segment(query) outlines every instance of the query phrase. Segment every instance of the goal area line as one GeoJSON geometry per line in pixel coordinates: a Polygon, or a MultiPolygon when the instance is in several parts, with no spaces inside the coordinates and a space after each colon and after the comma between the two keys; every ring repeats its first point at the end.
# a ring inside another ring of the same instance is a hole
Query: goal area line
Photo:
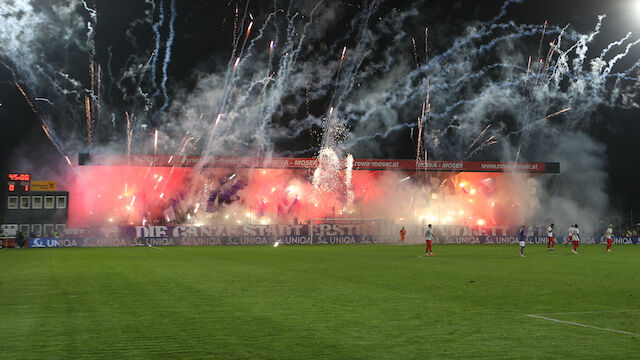
{"type": "MultiPolygon", "coordinates": [[[[640,337],[640,333],[629,332],[627,331],[608,328],[601,327],[569,321],[562,320],[535,314],[526,314],[527,317],[535,318],[537,319],[549,321],[582,327],[611,332],[640,337]]],[[[589,312],[581,312],[584,313],[591,313],[589,312]]],[[[598,312],[591,312],[594,313],[600,313],[598,312]]],[[[561,313],[554,313],[557,314],[563,314],[561,313]]],[[[615,311],[618,312],[623,312],[621,311],[615,311]]],[[[566,314],[571,314],[570,312],[566,314]]]]}

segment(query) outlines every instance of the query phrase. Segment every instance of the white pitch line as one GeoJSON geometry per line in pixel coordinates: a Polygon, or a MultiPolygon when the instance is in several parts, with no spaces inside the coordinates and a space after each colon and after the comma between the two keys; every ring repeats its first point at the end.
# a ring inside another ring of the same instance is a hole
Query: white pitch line
{"type": "MultiPolygon", "coordinates": [[[[545,313],[541,315],[557,315],[574,314],[581,314],[602,313],[608,313],[629,312],[635,312],[640,311],[640,309],[623,309],[619,310],[603,310],[593,311],[571,312],[563,312],[545,313]]],[[[532,315],[539,315],[541,314],[529,314],[532,315]]]]}
{"type": "Polygon", "coordinates": [[[527,314],[526,316],[555,322],[567,324],[577,326],[589,328],[606,331],[619,333],[636,336],[640,337],[640,334],[638,333],[629,332],[621,330],[606,328],[599,327],[586,324],[576,323],[578,322],[565,321],[557,319],[545,317],[533,314],[527,314]]]}

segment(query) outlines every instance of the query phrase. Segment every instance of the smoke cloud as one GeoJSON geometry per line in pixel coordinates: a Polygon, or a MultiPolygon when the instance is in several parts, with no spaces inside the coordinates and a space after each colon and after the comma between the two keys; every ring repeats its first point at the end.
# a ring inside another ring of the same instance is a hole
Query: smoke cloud
{"type": "MultiPolygon", "coordinates": [[[[592,30],[582,34],[567,24],[521,24],[509,20],[509,10],[522,1],[506,1],[489,20],[469,22],[461,30],[435,21],[425,27],[421,18],[427,5],[419,0],[403,8],[380,1],[337,3],[275,1],[254,13],[245,2],[232,2],[220,18],[229,40],[226,48],[212,54],[206,64],[192,70],[190,80],[178,81],[170,75],[181,59],[175,48],[180,41],[182,8],[173,1],[146,1],[123,35],[130,42],[131,53],[114,53],[112,45],[95,41],[102,22],[100,8],[76,1],[40,2],[17,0],[0,5],[0,59],[31,99],[39,97],[34,109],[52,129],[51,136],[63,146],[61,152],[73,158],[78,153],[168,153],[180,158],[186,155],[221,156],[317,156],[322,165],[306,174],[285,175],[270,187],[297,188],[324,193],[302,207],[315,206],[318,200],[331,198],[325,212],[313,216],[344,215],[357,210],[361,216],[407,218],[443,223],[470,222],[525,222],[585,223],[586,230],[609,209],[604,147],[587,132],[600,108],[637,108],[638,60],[629,58],[639,41],[628,35],[604,46],[595,45],[607,24],[605,15],[593,19],[592,30]],[[451,177],[417,176],[405,182],[400,174],[375,175],[344,171],[347,157],[362,157],[561,162],[561,174],[529,178],[516,175],[486,176],[463,174],[451,177]],[[477,189],[484,206],[469,205],[470,190],[461,188],[467,183],[477,189]]],[[[187,213],[208,200],[212,188],[223,188],[231,174],[213,174],[200,164],[177,200],[187,213]]],[[[221,201],[236,213],[263,200],[268,194],[253,195],[264,181],[249,173],[232,198],[221,201]]],[[[292,204],[291,192],[283,191],[278,201],[292,204]]],[[[70,170],[82,185],[84,170],[70,170]]],[[[150,176],[148,171],[140,170],[135,176],[150,176]]]]}

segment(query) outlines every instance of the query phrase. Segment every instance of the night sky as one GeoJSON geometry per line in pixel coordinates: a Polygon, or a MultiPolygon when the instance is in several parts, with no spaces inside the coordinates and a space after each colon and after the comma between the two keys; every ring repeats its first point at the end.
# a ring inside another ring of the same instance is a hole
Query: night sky
{"type": "MultiPolygon", "coordinates": [[[[101,127],[95,136],[96,143],[107,144],[123,140],[122,130],[109,132],[109,113],[117,113],[120,130],[124,111],[136,111],[146,125],[138,130],[143,140],[155,128],[176,128],[185,111],[177,103],[186,103],[202,90],[201,80],[208,74],[224,74],[232,57],[234,18],[237,7],[242,20],[246,1],[176,1],[175,36],[167,69],[167,91],[169,102],[165,103],[161,92],[151,103],[150,110],[144,111],[144,101],[134,96],[126,96],[107,71],[122,79],[123,70],[133,64],[144,65],[150,58],[154,43],[153,23],[131,26],[136,21],[143,18],[150,7],[141,1],[117,0],[95,0],[98,18],[95,34],[95,64],[102,64],[103,72],[101,127]]],[[[42,131],[39,121],[15,86],[10,67],[31,98],[40,97],[49,99],[54,105],[35,100],[39,114],[52,123],[69,154],[85,152],[83,101],[60,95],[47,83],[46,74],[56,74],[51,68],[27,76],[19,71],[15,60],[4,49],[0,49],[0,58],[5,66],[0,66],[0,169],[3,174],[9,171],[33,171],[38,178],[55,177],[56,168],[65,168],[65,161],[42,131]]],[[[640,195],[636,180],[640,175],[637,146],[640,129],[638,107],[624,105],[613,107],[598,105],[586,120],[575,127],[561,116],[550,126],[558,129],[531,134],[531,140],[523,145],[523,161],[561,161],[561,170],[567,157],[555,159],[553,147],[565,140],[580,141],[572,138],[572,131],[584,132],[603,147],[603,170],[606,174],[603,190],[609,194],[609,209],[627,217],[630,210],[640,214],[640,195]]],[[[375,68],[376,61],[383,62],[383,48],[396,48],[398,40],[404,42],[404,55],[398,57],[397,68],[414,66],[410,38],[414,37],[419,46],[415,56],[424,63],[424,27],[430,27],[429,56],[435,57],[447,51],[456,40],[469,34],[469,29],[490,20],[500,12],[503,1],[378,1],[372,10],[368,23],[371,32],[375,33],[377,24],[396,14],[414,11],[402,24],[407,36],[395,40],[392,31],[381,36],[376,47],[363,59],[363,67],[375,68]]],[[[545,21],[561,28],[570,24],[570,28],[583,34],[592,31],[599,14],[607,14],[602,31],[590,44],[587,59],[594,57],[608,44],[624,37],[627,32],[634,32],[625,44],[617,48],[616,53],[640,37],[640,1],[565,0],[561,1],[526,1],[509,5],[499,23],[542,25],[545,21]]],[[[347,46],[347,61],[357,58],[356,49],[360,38],[351,21],[368,8],[370,1],[330,1],[319,6],[318,15],[330,10],[332,15],[318,16],[318,29],[313,29],[305,40],[304,52],[305,60],[327,58],[326,67],[315,63],[315,74],[307,79],[323,78],[321,71],[326,71],[326,78],[333,79],[342,46],[347,46]]],[[[288,128],[308,124],[308,129],[293,136],[274,135],[270,149],[276,154],[311,157],[321,144],[322,129],[318,123],[305,120],[305,112],[319,119],[336,100],[330,80],[325,84],[304,84],[298,88],[311,88],[314,94],[306,105],[301,94],[288,94],[280,99],[280,109],[271,114],[274,127],[288,128]]],[[[81,83],[85,90],[90,85],[85,23],[91,19],[79,1],[74,8],[81,25],[69,39],[57,41],[71,45],[64,47],[60,43],[42,44],[42,53],[34,54],[39,62],[58,67],[81,83]]],[[[348,148],[356,157],[415,158],[415,141],[411,129],[404,128],[382,137],[374,137],[368,145],[354,143],[348,148]],[[374,154],[369,149],[374,146],[381,149],[374,154]]],[[[443,131],[437,135],[447,139],[443,146],[428,145],[433,160],[454,160],[462,154],[455,151],[456,140],[469,142],[470,137],[443,131]]],[[[158,28],[162,41],[155,75],[159,84],[169,31],[170,1],[156,1],[157,6],[152,15],[154,24],[159,20],[159,5],[164,9],[164,24],[158,28]]],[[[248,41],[257,36],[257,30],[273,10],[273,1],[250,1],[247,8],[256,23],[248,41]]],[[[513,161],[504,147],[490,147],[473,155],[469,160],[513,161]]],[[[510,143],[510,149],[518,144],[510,134],[520,128],[509,120],[508,111],[496,111],[495,116],[505,115],[500,132],[510,143]]],[[[534,56],[540,36],[533,35],[503,51],[519,51],[534,56]]],[[[351,94],[339,86],[345,95],[340,108],[345,114],[350,105],[366,95],[352,96],[369,79],[358,79],[351,94]]],[[[395,106],[412,108],[413,113],[396,112],[400,117],[398,123],[414,123],[420,108],[419,101],[395,106]]],[[[616,65],[621,69],[630,68],[640,57],[640,46],[636,46],[616,65]]],[[[434,88],[432,110],[437,113],[447,104],[455,103],[456,94],[438,99],[439,93],[434,88]]],[[[34,9],[50,15],[58,11],[50,5],[56,1],[33,1],[34,9]]],[[[368,129],[353,119],[360,113],[353,111],[353,118],[346,115],[347,123],[361,137],[368,129]]],[[[307,17],[316,1],[299,1],[292,8],[307,17]]],[[[466,109],[457,113],[453,111],[448,121],[463,123],[472,110],[466,109]]],[[[588,172],[575,171],[571,176],[581,180],[575,186],[589,186],[588,172]]],[[[504,56],[486,54],[484,60],[487,64],[504,62],[504,56]]],[[[481,88],[481,84],[460,89],[460,99],[481,88]]],[[[248,14],[244,23],[238,21],[238,38],[242,38],[250,19],[248,14]]],[[[250,79],[253,64],[247,62],[240,75],[250,79]]],[[[284,17],[289,1],[277,1],[280,16],[284,17]]],[[[265,56],[270,38],[266,38],[258,44],[263,49],[256,53],[265,56]]],[[[125,91],[135,92],[134,80],[121,83],[125,91]]],[[[395,70],[392,68],[372,72],[378,79],[395,70]]],[[[149,142],[141,140],[137,152],[149,152],[149,142]]],[[[228,144],[235,155],[243,155],[240,144],[228,144]]],[[[542,58],[546,53],[549,43],[556,35],[547,35],[542,58]]],[[[150,84],[149,72],[140,81],[142,88],[150,84]]],[[[637,82],[629,81],[629,87],[636,96],[637,82]]],[[[301,17],[296,31],[300,32],[306,19],[301,17]]],[[[54,22],[52,26],[65,27],[65,21],[54,22]]],[[[386,85],[381,80],[374,85],[377,90],[386,85]]],[[[345,63],[344,79],[351,63],[345,63]]],[[[519,66],[527,67],[525,56],[519,66]]],[[[560,108],[552,107],[543,116],[560,108]]],[[[583,148],[575,147],[577,157],[583,148]]],[[[28,30],[47,32],[46,28],[28,30]]],[[[491,41],[483,38],[477,45],[491,41]]],[[[482,127],[493,120],[481,121],[482,127]]],[[[638,77],[637,69],[629,77],[638,77]]],[[[488,75],[495,82],[498,75],[488,75]]],[[[153,86],[145,91],[155,92],[153,86]]]]}

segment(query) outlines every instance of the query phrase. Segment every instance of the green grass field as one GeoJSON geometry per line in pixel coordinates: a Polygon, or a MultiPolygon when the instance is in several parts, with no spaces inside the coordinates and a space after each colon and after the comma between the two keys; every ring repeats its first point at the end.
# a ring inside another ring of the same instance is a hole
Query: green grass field
{"type": "Polygon", "coordinates": [[[0,280],[0,358],[5,359],[405,359],[445,358],[570,359],[590,358],[625,359],[640,358],[640,246],[615,246],[612,254],[603,253],[603,246],[581,246],[576,256],[561,244],[554,252],[545,252],[543,246],[527,246],[524,259],[518,256],[518,246],[464,245],[433,246],[437,256],[425,258],[422,246],[341,246],[113,248],[0,249],[2,273],[0,280]],[[529,317],[531,313],[554,320],[529,317]]]}

